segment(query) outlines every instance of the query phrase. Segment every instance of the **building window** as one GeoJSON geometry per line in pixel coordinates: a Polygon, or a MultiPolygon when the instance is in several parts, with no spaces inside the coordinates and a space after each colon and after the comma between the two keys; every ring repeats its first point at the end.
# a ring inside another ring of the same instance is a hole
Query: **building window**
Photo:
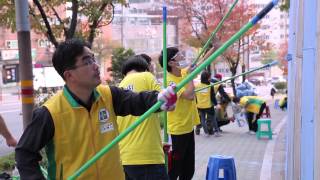
{"type": "Polygon", "coordinates": [[[5,47],[8,49],[18,49],[18,41],[16,40],[6,40],[5,43],[5,47]]]}

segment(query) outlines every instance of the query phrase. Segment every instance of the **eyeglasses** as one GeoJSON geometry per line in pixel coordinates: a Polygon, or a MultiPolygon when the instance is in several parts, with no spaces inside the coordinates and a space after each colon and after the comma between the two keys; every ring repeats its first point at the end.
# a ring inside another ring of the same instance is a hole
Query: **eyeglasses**
{"type": "Polygon", "coordinates": [[[174,59],[179,56],[184,57],[182,53],[181,52],[177,52],[171,59],[174,59]]]}
{"type": "Polygon", "coordinates": [[[93,56],[90,56],[89,55],[82,58],[82,60],[83,64],[79,65],[75,65],[72,67],[68,69],[70,70],[75,69],[86,66],[92,65],[97,63],[97,58],[95,56],[91,55],[93,56]]]}

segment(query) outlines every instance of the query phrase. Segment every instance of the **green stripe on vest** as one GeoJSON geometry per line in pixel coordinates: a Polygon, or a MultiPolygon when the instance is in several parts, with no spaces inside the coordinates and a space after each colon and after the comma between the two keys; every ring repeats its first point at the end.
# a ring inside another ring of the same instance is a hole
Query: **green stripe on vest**
{"type": "Polygon", "coordinates": [[[52,179],[56,179],[56,163],[54,155],[55,154],[54,151],[54,146],[53,139],[51,142],[47,144],[45,148],[47,156],[48,162],[48,180],[52,179]]]}
{"type": "Polygon", "coordinates": [[[251,99],[251,97],[248,101],[249,104],[254,104],[260,106],[265,102],[259,99],[251,99]]]}

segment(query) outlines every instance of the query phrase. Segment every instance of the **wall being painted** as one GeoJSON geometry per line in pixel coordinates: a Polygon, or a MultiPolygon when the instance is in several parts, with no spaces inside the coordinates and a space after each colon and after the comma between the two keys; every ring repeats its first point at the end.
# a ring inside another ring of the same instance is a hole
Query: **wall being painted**
{"type": "Polygon", "coordinates": [[[319,46],[319,24],[320,18],[319,13],[320,9],[318,0],[290,0],[290,31],[289,52],[292,56],[292,60],[288,63],[289,69],[288,114],[287,157],[287,165],[286,180],[320,179],[319,166],[319,157],[320,144],[319,140],[320,130],[319,119],[320,108],[319,101],[320,87],[319,83],[320,71],[319,46]]]}

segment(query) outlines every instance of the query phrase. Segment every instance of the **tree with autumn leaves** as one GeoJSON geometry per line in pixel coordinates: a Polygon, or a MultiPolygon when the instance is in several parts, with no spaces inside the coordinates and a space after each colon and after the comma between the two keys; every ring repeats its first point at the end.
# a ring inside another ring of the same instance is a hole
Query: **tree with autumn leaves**
{"type": "MultiPolygon", "coordinates": [[[[65,40],[77,37],[87,40],[92,46],[94,39],[97,35],[99,28],[108,25],[112,22],[114,14],[114,3],[121,3],[122,5],[126,5],[126,0],[107,0],[95,1],[61,0],[33,0],[29,2],[29,9],[31,26],[33,31],[45,34],[49,41],[56,47],[57,47],[59,40],[65,40]],[[68,10],[70,12],[70,16],[66,15],[68,10]]],[[[9,28],[14,32],[16,28],[15,17],[15,8],[13,0],[0,0],[0,26],[9,28]]]]}
{"type": "Polygon", "coordinates": [[[288,62],[287,58],[288,50],[288,41],[285,42],[281,44],[279,49],[281,49],[278,52],[279,66],[283,71],[283,75],[286,76],[288,75],[288,62]]]}
{"type": "MultiPolygon", "coordinates": [[[[180,33],[184,42],[187,44],[196,48],[201,48],[205,43],[214,29],[222,19],[227,12],[234,1],[228,0],[200,0],[196,1],[190,0],[180,0],[175,2],[176,9],[172,12],[176,12],[182,22],[180,24],[180,33]]],[[[255,15],[257,11],[254,6],[247,3],[247,1],[240,0],[224,23],[213,39],[210,45],[211,51],[213,51],[217,49],[233,35],[255,15]]],[[[251,48],[258,46],[260,48],[270,48],[270,44],[268,44],[263,40],[255,37],[257,36],[256,31],[259,26],[259,24],[250,30],[223,53],[219,58],[228,64],[232,76],[236,75],[237,70],[239,65],[244,65],[243,58],[244,60],[244,54],[249,52],[251,48]]],[[[235,95],[235,86],[234,81],[232,81],[233,91],[235,95]]]]}

